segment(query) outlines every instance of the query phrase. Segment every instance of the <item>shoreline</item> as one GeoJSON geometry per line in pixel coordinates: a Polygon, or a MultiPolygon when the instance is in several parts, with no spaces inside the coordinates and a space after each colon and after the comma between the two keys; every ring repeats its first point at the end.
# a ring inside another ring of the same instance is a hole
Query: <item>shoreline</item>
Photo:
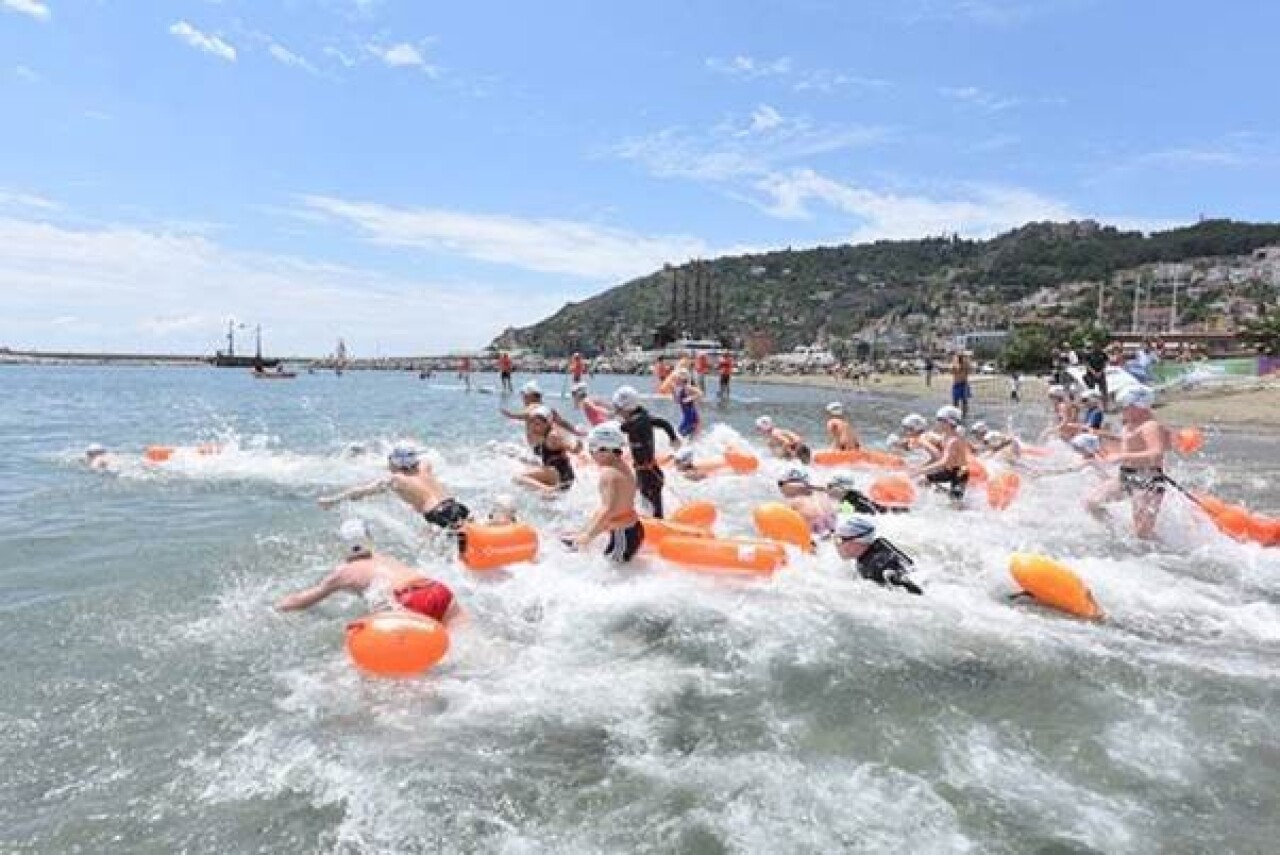
{"type": "MultiPolygon", "coordinates": [[[[1236,386],[1206,386],[1162,391],[1156,414],[1162,421],[1180,425],[1195,424],[1208,427],[1263,428],[1280,435],[1280,378],[1254,378],[1253,382],[1236,386]]],[[[866,391],[907,400],[932,399],[948,404],[950,380],[936,374],[932,386],[927,385],[921,375],[889,375],[877,376],[862,384],[826,375],[736,375],[737,382],[836,390],[845,393],[866,391]]],[[[1006,375],[981,375],[971,378],[975,404],[1008,404],[1009,383],[1006,375]]],[[[1048,385],[1042,377],[1023,377],[1020,395],[1024,406],[1044,399],[1048,385]]]]}

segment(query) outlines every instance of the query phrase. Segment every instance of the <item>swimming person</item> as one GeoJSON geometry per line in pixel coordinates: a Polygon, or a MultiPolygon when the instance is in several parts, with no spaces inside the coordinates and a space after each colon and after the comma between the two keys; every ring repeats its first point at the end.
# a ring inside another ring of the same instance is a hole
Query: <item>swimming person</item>
{"type": "Polygon", "coordinates": [[[942,441],[940,455],[936,460],[913,470],[913,474],[923,478],[927,483],[937,486],[945,486],[952,501],[958,503],[963,500],[969,479],[967,464],[968,451],[966,442],[958,431],[963,417],[961,411],[952,405],[937,410],[936,421],[942,441]]]}
{"type": "Polygon", "coordinates": [[[629,442],[618,423],[607,422],[591,429],[587,438],[587,446],[592,459],[600,468],[599,492],[601,505],[583,531],[566,542],[575,549],[583,549],[598,535],[608,532],[609,538],[604,553],[610,560],[619,563],[629,562],[633,558],[643,542],[644,531],[635,508],[637,489],[636,476],[623,457],[623,452],[629,442]]]}
{"type": "Polygon", "coordinates": [[[811,460],[811,450],[800,435],[792,431],[776,427],[771,417],[764,415],[757,418],[755,422],[756,428],[763,436],[769,449],[777,456],[784,459],[797,459],[807,465],[811,460]]]}
{"type": "Polygon", "coordinates": [[[574,404],[583,414],[590,426],[594,426],[609,420],[610,414],[608,405],[598,399],[592,398],[589,394],[589,386],[584,382],[576,382],[571,388],[571,397],[574,404]]]}
{"type": "Polygon", "coordinates": [[[552,422],[552,410],[544,405],[538,404],[528,410],[527,432],[532,450],[537,457],[537,465],[515,478],[516,483],[550,494],[570,489],[575,479],[575,474],[568,454],[578,449],[579,444],[576,438],[569,441],[552,422]]]}
{"type": "Polygon", "coordinates": [[[871,515],[889,513],[904,513],[910,511],[908,506],[887,506],[875,501],[858,489],[855,476],[848,472],[837,472],[830,479],[824,488],[827,494],[837,505],[837,514],[852,514],[857,513],[871,515]]]}
{"type": "Polygon", "coordinates": [[[91,469],[98,471],[106,471],[112,468],[114,464],[114,460],[105,447],[98,443],[92,443],[85,449],[85,464],[91,469]]]}
{"type": "Polygon", "coordinates": [[[468,508],[453,498],[437,478],[428,462],[423,461],[418,451],[408,445],[397,445],[386,458],[390,476],[331,496],[322,497],[317,501],[321,508],[328,509],[344,501],[357,500],[390,491],[409,505],[429,523],[445,531],[456,531],[471,517],[468,508]]]}
{"type": "Polygon", "coordinates": [[[1085,503],[1088,510],[1097,517],[1102,517],[1104,505],[1127,497],[1131,502],[1132,517],[1135,533],[1139,538],[1148,540],[1154,537],[1157,518],[1169,480],[1164,472],[1164,457],[1170,446],[1168,431],[1152,415],[1155,393],[1148,387],[1139,385],[1126,388],[1115,397],[1121,408],[1122,426],[1119,452],[1109,455],[1109,462],[1119,464],[1119,472],[1085,503]]]}
{"type": "Polygon", "coordinates": [[[511,525],[518,522],[518,517],[515,498],[509,494],[500,494],[495,496],[486,521],[490,525],[511,525]]]}
{"type": "Polygon", "coordinates": [[[915,563],[903,551],[886,539],[877,536],[875,525],[870,521],[858,516],[841,516],[837,521],[833,534],[837,553],[842,559],[855,561],[859,574],[863,578],[882,585],[902,587],[911,594],[921,595],[924,591],[907,577],[915,563]]]}
{"type": "Polygon", "coordinates": [[[836,511],[835,504],[827,493],[816,490],[813,486],[808,472],[798,467],[792,467],[786,471],[778,481],[778,487],[787,504],[804,518],[813,536],[822,537],[829,535],[833,529],[836,521],[836,511]]]}
{"type": "Polygon", "coordinates": [[[307,609],[340,591],[362,595],[369,591],[381,595],[384,591],[404,609],[442,622],[455,600],[449,588],[394,558],[374,551],[371,534],[363,520],[351,519],[343,523],[339,533],[344,543],[345,561],[316,585],[284,597],[275,607],[281,612],[307,609]]]}
{"type": "Polygon", "coordinates": [[[831,441],[831,448],[835,450],[857,450],[861,448],[860,440],[845,417],[845,412],[843,404],[839,402],[831,402],[826,405],[825,410],[828,416],[826,427],[827,433],[831,441]]]}
{"type": "Polygon", "coordinates": [[[512,420],[525,422],[527,443],[532,447],[534,442],[529,426],[529,415],[533,408],[539,406],[546,407],[551,415],[551,421],[556,427],[577,435],[583,435],[585,431],[580,430],[565,419],[553,408],[547,407],[543,402],[543,394],[537,381],[531,379],[521,386],[521,397],[523,410],[516,412],[508,410],[504,407],[500,407],[499,413],[512,420]]]}
{"type": "Polygon", "coordinates": [[[632,386],[622,386],[613,393],[612,403],[616,412],[621,418],[621,429],[628,439],[639,493],[650,506],[653,517],[663,518],[663,503],[662,494],[665,478],[655,459],[655,441],[654,428],[661,429],[667,436],[673,448],[679,448],[681,440],[674,428],[664,419],[651,415],[639,402],[638,392],[632,386]]]}
{"type": "Polygon", "coordinates": [[[687,440],[692,438],[700,429],[701,418],[697,403],[702,399],[702,392],[691,382],[688,370],[680,369],[674,373],[675,379],[672,392],[672,397],[682,417],[677,431],[682,438],[687,440]]]}

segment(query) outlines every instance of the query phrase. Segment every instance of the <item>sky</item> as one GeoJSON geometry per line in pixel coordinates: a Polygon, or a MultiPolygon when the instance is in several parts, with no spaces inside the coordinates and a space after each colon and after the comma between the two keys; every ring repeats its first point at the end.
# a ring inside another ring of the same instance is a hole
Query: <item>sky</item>
{"type": "Polygon", "coordinates": [[[1211,216],[1256,221],[1280,220],[1280,93],[1274,63],[1280,2],[1230,0],[1210,5],[1176,0],[687,0],[444,3],[417,0],[0,0],[0,345],[49,349],[208,353],[221,345],[228,321],[261,327],[269,353],[328,354],[342,336],[353,356],[438,354],[482,347],[507,326],[532,324],[560,307],[661,267],[695,257],[942,234],[986,237],[1034,220],[1092,218],[1130,228],[1161,229],[1211,216]]]}

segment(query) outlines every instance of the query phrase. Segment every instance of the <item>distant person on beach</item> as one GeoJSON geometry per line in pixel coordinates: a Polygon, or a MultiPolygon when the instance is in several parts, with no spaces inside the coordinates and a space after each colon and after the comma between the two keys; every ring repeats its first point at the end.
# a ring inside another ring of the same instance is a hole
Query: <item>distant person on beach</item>
{"type": "Polygon", "coordinates": [[[953,357],[950,368],[952,379],[951,398],[953,407],[959,408],[962,414],[962,418],[967,418],[970,398],[971,398],[970,375],[972,366],[966,351],[958,351],[953,357]]]}
{"type": "Polygon", "coordinates": [[[699,351],[696,356],[694,362],[696,384],[700,390],[704,393],[706,392],[706,379],[707,375],[710,371],[710,359],[708,355],[705,351],[699,351]]]}
{"type": "Polygon", "coordinates": [[[318,584],[284,597],[276,606],[277,610],[284,612],[308,609],[335,593],[343,591],[360,595],[370,593],[390,599],[405,609],[442,622],[452,606],[454,598],[449,588],[440,582],[427,577],[417,570],[390,556],[375,551],[371,535],[364,521],[353,519],[342,524],[340,535],[343,541],[345,560],[318,584]]]}
{"type": "Polygon", "coordinates": [[[964,498],[969,479],[967,445],[959,430],[963,420],[961,411],[952,405],[938,410],[936,420],[941,441],[941,454],[936,460],[912,470],[912,474],[923,479],[927,483],[936,487],[945,488],[953,503],[959,504],[964,498]]]}
{"type": "Polygon", "coordinates": [[[683,440],[691,439],[699,432],[701,425],[701,417],[698,405],[702,398],[702,393],[693,383],[687,370],[681,369],[674,373],[675,380],[672,390],[672,398],[680,413],[681,419],[677,431],[683,440]]]}
{"type": "Polygon", "coordinates": [[[446,532],[457,532],[470,517],[470,512],[466,506],[456,500],[439,481],[429,462],[424,461],[417,450],[407,445],[397,445],[386,458],[390,476],[331,496],[322,497],[317,501],[321,508],[329,509],[342,502],[358,500],[390,491],[407,504],[427,522],[446,532]]]}
{"type": "Polygon", "coordinates": [[[567,490],[574,484],[575,474],[569,455],[581,447],[575,435],[562,433],[554,423],[552,411],[544,405],[539,404],[529,409],[526,425],[530,446],[537,460],[533,467],[515,478],[516,483],[550,495],[567,490]]]}
{"type": "Polygon", "coordinates": [[[936,363],[931,355],[927,355],[924,360],[924,371],[926,386],[931,388],[932,384],[933,375],[936,369],[936,363]]]}
{"type": "Polygon", "coordinates": [[[508,393],[514,391],[512,382],[513,362],[511,356],[505,350],[499,354],[498,362],[502,391],[508,393]]]}
{"type": "Polygon", "coordinates": [[[1084,360],[1086,368],[1084,379],[1086,386],[1099,392],[1104,406],[1109,399],[1107,375],[1108,357],[1100,342],[1086,341],[1087,352],[1084,360]]]}
{"type": "Polygon", "coordinates": [[[672,448],[679,448],[681,441],[677,431],[664,419],[651,415],[639,402],[638,392],[632,386],[622,386],[613,393],[612,404],[621,421],[620,428],[628,439],[639,493],[649,505],[653,516],[663,518],[663,492],[665,478],[655,459],[655,428],[662,430],[667,436],[672,448]]]}
{"type": "Polygon", "coordinates": [[[575,384],[582,382],[586,370],[584,361],[581,353],[577,352],[572,354],[569,365],[570,381],[575,384]]]}
{"type": "Polygon", "coordinates": [[[462,357],[459,362],[458,377],[463,380],[466,390],[471,392],[471,359],[468,357],[462,357]]]}
{"type": "MultiPolygon", "coordinates": [[[[543,394],[537,381],[531,379],[524,384],[521,389],[522,410],[518,412],[508,410],[504,407],[499,407],[499,412],[508,419],[525,422],[526,438],[530,447],[534,445],[533,435],[529,427],[529,415],[534,407],[546,406],[543,402],[543,394]]],[[[570,423],[553,408],[548,408],[551,413],[551,421],[556,427],[577,435],[585,433],[570,423]]]]}
{"type": "Polygon", "coordinates": [[[719,382],[719,396],[723,399],[727,399],[730,395],[730,389],[732,377],[734,370],[734,361],[732,355],[727,351],[721,354],[718,364],[719,382]]]}
{"type": "Polygon", "coordinates": [[[825,409],[828,417],[826,425],[827,434],[831,442],[830,448],[836,450],[857,450],[861,448],[860,440],[845,416],[845,409],[843,404],[839,402],[829,402],[825,409]]]}
{"type": "Polygon", "coordinates": [[[800,435],[793,431],[778,428],[771,417],[765,415],[757,418],[755,424],[772,453],[783,459],[797,459],[807,465],[811,460],[811,449],[800,435]]]}
{"type": "Polygon", "coordinates": [[[583,549],[598,535],[608,533],[609,539],[603,553],[614,563],[625,563],[632,560],[642,544],[644,531],[635,508],[638,480],[623,456],[628,440],[617,423],[607,422],[591,429],[587,438],[587,446],[592,459],[600,469],[599,482],[600,506],[583,531],[567,543],[575,549],[583,549]]]}
{"type": "Polygon", "coordinates": [[[1146,386],[1130,386],[1117,396],[1117,402],[1121,408],[1122,428],[1119,452],[1108,455],[1108,461],[1119,465],[1118,474],[1086,501],[1086,508],[1096,517],[1103,517],[1105,505],[1125,498],[1130,500],[1135,534],[1144,541],[1154,538],[1156,521],[1167,487],[1171,483],[1164,471],[1164,457],[1170,446],[1168,430],[1155,419],[1152,412],[1155,392],[1146,386]]]}
{"type": "Polygon", "coordinates": [[[811,482],[809,473],[798,467],[791,467],[778,480],[778,488],[788,506],[802,516],[808,525],[811,533],[814,537],[824,537],[829,535],[834,527],[836,519],[836,505],[826,492],[815,489],[811,482]]]}
{"type": "Polygon", "coordinates": [[[855,561],[859,575],[864,579],[882,585],[902,588],[912,594],[921,595],[924,591],[908,577],[915,563],[901,549],[886,539],[878,537],[874,523],[864,518],[852,515],[839,517],[835,525],[833,536],[837,553],[842,559],[855,561]]]}

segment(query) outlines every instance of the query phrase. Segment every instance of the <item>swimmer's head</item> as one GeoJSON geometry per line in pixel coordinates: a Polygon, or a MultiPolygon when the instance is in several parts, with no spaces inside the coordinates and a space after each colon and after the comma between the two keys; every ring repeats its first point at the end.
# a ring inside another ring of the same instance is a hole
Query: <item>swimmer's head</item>
{"type": "Polygon", "coordinates": [[[549,423],[552,419],[552,412],[550,408],[544,405],[540,404],[530,408],[527,412],[527,415],[530,420],[538,420],[549,423]]]}
{"type": "Polygon", "coordinates": [[[574,398],[583,398],[587,397],[589,390],[588,385],[584,382],[577,382],[572,385],[571,389],[571,393],[574,398]]]}
{"type": "Polygon", "coordinates": [[[85,450],[85,456],[87,461],[92,461],[106,454],[107,450],[104,446],[98,443],[90,443],[85,450]]]}
{"type": "Polygon", "coordinates": [[[833,533],[838,543],[852,542],[868,546],[876,540],[876,527],[871,521],[863,517],[851,515],[839,516],[833,533]]]}
{"type": "Polygon", "coordinates": [[[1101,442],[1098,436],[1088,433],[1082,433],[1074,437],[1070,442],[1072,448],[1083,456],[1088,457],[1096,456],[1101,453],[1101,442]]]}
{"type": "Polygon", "coordinates": [[[1102,400],[1102,394],[1098,389],[1090,388],[1081,393],[1080,397],[1082,401],[1096,402],[1102,400]]]}
{"type": "Polygon", "coordinates": [[[791,492],[806,492],[811,486],[810,474],[805,469],[798,467],[791,467],[784,472],[778,481],[778,485],[784,494],[791,492]]]}
{"type": "Polygon", "coordinates": [[[1123,408],[1132,408],[1150,410],[1154,406],[1155,392],[1149,387],[1141,385],[1134,385],[1119,393],[1116,397],[1117,404],[1123,408]]]}
{"type": "Polygon", "coordinates": [[[611,402],[616,411],[625,413],[636,409],[639,405],[639,394],[633,387],[625,385],[618,388],[613,394],[611,398],[611,402]]]}
{"type": "Polygon", "coordinates": [[[673,460],[676,466],[684,468],[692,467],[694,459],[694,449],[688,446],[683,446],[674,453],[673,460]]]}
{"type": "Polygon", "coordinates": [[[397,445],[387,457],[388,466],[392,471],[410,473],[415,472],[420,464],[420,454],[415,448],[405,445],[397,445]]]}
{"type": "Polygon", "coordinates": [[[369,557],[373,552],[373,540],[367,524],[361,519],[348,519],[341,525],[339,534],[344,546],[344,553],[349,558],[369,557]]]}
{"type": "Polygon", "coordinates": [[[774,423],[771,417],[766,415],[762,415],[755,420],[755,425],[758,431],[764,433],[768,433],[774,429],[774,423]]]}
{"type": "Polygon", "coordinates": [[[963,420],[963,413],[959,408],[949,405],[940,408],[935,415],[937,421],[955,428],[959,427],[963,420]]]}
{"type": "Polygon", "coordinates": [[[587,438],[588,449],[593,453],[606,451],[620,454],[627,445],[627,440],[619,425],[614,422],[604,422],[593,427],[589,432],[587,438]]]}
{"type": "Polygon", "coordinates": [[[1047,389],[1047,396],[1053,400],[1059,400],[1067,398],[1067,391],[1064,386],[1057,384],[1052,384],[1047,389]]]}
{"type": "Polygon", "coordinates": [[[979,421],[972,424],[969,428],[969,433],[973,435],[976,439],[981,439],[989,433],[989,429],[985,422],[979,421]]]}
{"type": "Polygon", "coordinates": [[[1004,434],[998,431],[987,431],[983,438],[986,445],[993,448],[1002,446],[1009,441],[1008,437],[1004,434]]]}
{"type": "Polygon", "coordinates": [[[857,489],[857,481],[853,473],[847,472],[836,472],[829,480],[825,488],[831,492],[845,493],[857,489]]]}
{"type": "Polygon", "coordinates": [[[521,395],[527,398],[541,398],[542,394],[542,390],[536,380],[528,380],[521,388],[521,395]]]}
{"type": "Polygon", "coordinates": [[[517,520],[517,511],[515,498],[509,494],[501,494],[494,497],[489,516],[489,522],[493,524],[514,524],[517,520]]]}
{"type": "Polygon", "coordinates": [[[844,407],[842,403],[838,402],[831,402],[826,405],[825,410],[828,414],[834,417],[839,417],[844,415],[844,407]]]}
{"type": "Polygon", "coordinates": [[[926,419],[921,415],[916,413],[912,413],[903,418],[901,425],[902,430],[909,434],[916,434],[921,433],[926,430],[928,425],[926,419]]]}
{"type": "Polygon", "coordinates": [[[897,447],[903,443],[902,437],[896,433],[890,433],[886,438],[885,442],[888,447],[897,447]]]}

